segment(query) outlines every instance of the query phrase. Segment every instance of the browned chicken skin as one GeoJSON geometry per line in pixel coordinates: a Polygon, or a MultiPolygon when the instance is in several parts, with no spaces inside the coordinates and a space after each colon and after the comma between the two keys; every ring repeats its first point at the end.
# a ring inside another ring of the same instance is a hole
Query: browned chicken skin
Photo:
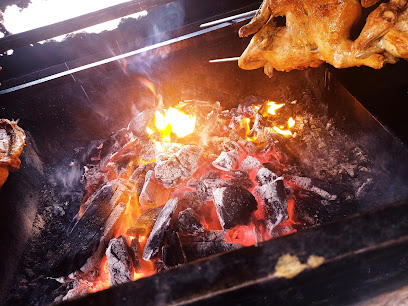
{"type": "Polygon", "coordinates": [[[15,171],[19,170],[21,162],[19,158],[25,145],[25,132],[19,127],[15,121],[10,121],[6,119],[0,119],[0,187],[4,184],[7,178],[10,171],[15,171]]]}
{"type": "Polygon", "coordinates": [[[379,0],[364,0],[361,5],[357,0],[265,0],[250,23],[240,28],[239,35],[243,37],[256,33],[240,58],[238,64],[242,69],[255,69],[263,66],[266,74],[271,76],[274,69],[281,71],[289,71],[295,69],[304,69],[310,67],[316,67],[326,62],[337,68],[344,68],[363,65],[378,69],[382,68],[386,62],[396,62],[395,57],[406,57],[407,51],[407,25],[406,0],[392,0],[386,4],[382,4],[369,15],[366,25],[358,39],[354,43],[349,37],[351,28],[361,15],[362,5],[366,7],[376,4],[379,0]],[[276,20],[277,16],[286,16],[286,26],[277,26],[276,20]]]}

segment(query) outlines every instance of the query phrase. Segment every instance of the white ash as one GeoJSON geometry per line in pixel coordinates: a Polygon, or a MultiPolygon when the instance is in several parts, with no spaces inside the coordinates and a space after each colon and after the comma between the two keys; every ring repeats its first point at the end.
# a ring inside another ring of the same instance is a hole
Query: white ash
{"type": "Polygon", "coordinates": [[[324,199],[331,201],[333,201],[337,199],[337,195],[333,195],[326,191],[320,188],[313,185],[312,182],[311,178],[295,176],[291,176],[293,177],[290,177],[290,181],[299,187],[311,192],[313,192],[320,196],[324,199]]]}
{"type": "Polygon", "coordinates": [[[142,208],[153,208],[159,206],[163,206],[167,202],[171,195],[171,191],[163,186],[160,182],[158,182],[154,175],[154,170],[150,170],[146,173],[144,185],[141,192],[139,198],[139,202],[142,208]]]}
{"type": "Polygon", "coordinates": [[[262,165],[258,159],[252,156],[247,156],[243,161],[240,166],[240,170],[246,171],[250,171],[256,169],[257,169],[262,166],[262,165]]]}
{"type": "Polygon", "coordinates": [[[212,162],[212,165],[216,168],[223,171],[228,171],[233,170],[238,168],[239,163],[240,159],[239,154],[237,150],[233,150],[227,152],[223,151],[216,160],[212,162]]]}
{"type": "Polygon", "coordinates": [[[257,182],[262,185],[275,181],[278,177],[277,175],[268,169],[263,167],[263,168],[260,169],[257,174],[256,179],[257,182]]]}
{"type": "Polygon", "coordinates": [[[108,247],[106,251],[107,261],[109,274],[109,278],[110,286],[113,286],[128,282],[132,280],[132,263],[126,239],[124,236],[120,236],[111,240],[108,247]]]}
{"type": "Polygon", "coordinates": [[[173,187],[179,183],[179,181],[184,181],[191,177],[198,168],[199,164],[199,160],[203,152],[203,148],[198,146],[190,145],[186,145],[181,149],[174,155],[167,160],[162,162],[157,163],[154,169],[155,175],[156,178],[163,183],[164,187],[169,188],[173,187]]]}

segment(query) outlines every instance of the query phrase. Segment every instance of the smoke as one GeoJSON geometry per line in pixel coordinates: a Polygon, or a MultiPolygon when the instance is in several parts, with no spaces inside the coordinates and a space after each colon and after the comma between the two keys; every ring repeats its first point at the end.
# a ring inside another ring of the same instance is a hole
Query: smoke
{"type": "Polygon", "coordinates": [[[73,188],[79,183],[82,176],[82,172],[80,166],[78,162],[71,162],[68,166],[66,165],[57,168],[54,174],[55,183],[57,183],[61,186],[66,189],[71,189],[73,188]]]}

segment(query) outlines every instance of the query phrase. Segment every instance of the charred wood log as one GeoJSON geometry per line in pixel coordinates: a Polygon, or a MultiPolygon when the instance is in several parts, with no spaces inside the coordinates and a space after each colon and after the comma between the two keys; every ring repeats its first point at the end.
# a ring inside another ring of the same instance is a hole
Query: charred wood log
{"type": "Polygon", "coordinates": [[[126,238],[127,237],[121,236],[111,240],[108,247],[106,251],[107,260],[109,275],[109,280],[110,286],[114,286],[131,281],[132,277],[132,262],[126,238]]]}
{"type": "Polygon", "coordinates": [[[219,220],[224,230],[228,230],[237,225],[247,225],[250,220],[252,212],[257,209],[257,202],[254,196],[245,188],[240,186],[230,186],[226,187],[218,188],[213,191],[214,202],[219,220]]]}
{"type": "Polygon", "coordinates": [[[228,251],[240,248],[241,246],[240,244],[232,243],[227,243],[225,240],[225,235],[224,231],[207,231],[202,233],[198,233],[194,235],[180,235],[180,240],[187,259],[189,262],[197,259],[207,257],[211,255],[228,251]]]}
{"type": "Polygon", "coordinates": [[[204,232],[204,227],[199,220],[198,216],[197,215],[192,208],[187,208],[179,213],[177,221],[176,227],[178,230],[187,234],[195,234],[199,232],[204,232]]]}
{"type": "Polygon", "coordinates": [[[142,235],[148,236],[150,233],[158,217],[158,216],[162,209],[161,207],[160,207],[148,210],[141,215],[136,221],[134,225],[129,229],[127,230],[127,234],[135,237],[144,236],[142,235]]]}
{"type": "Polygon", "coordinates": [[[137,271],[141,271],[142,267],[141,268],[142,252],[142,248],[139,242],[138,237],[137,237],[131,241],[130,248],[130,253],[132,261],[133,268],[137,271]]]}
{"type": "Polygon", "coordinates": [[[177,207],[178,203],[178,198],[173,198],[168,201],[159,214],[151,232],[145,246],[142,258],[147,261],[149,261],[158,253],[159,249],[164,237],[164,235],[168,228],[170,224],[171,219],[177,207]]]}
{"type": "Polygon", "coordinates": [[[162,260],[165,266],[169,268],[170,267],[174,267],[178,265],[182,264],[186,262],[186,257],[182,248],[178,233],[174,231],[169,230],[171,231],[167,231],[166,235],[166,239],[167,241],[166,245],[162,247],[162,260]]]}
{"type": "Polygon", "coordinates": [[[122,214],[129,197],[129,189],[119,181],[115,181],[105,185],[93,196],[89,199],[85,210],[81,216],[68,231],[68,236],[61,246],[50,265],[50,270],[58,276],[68,274],[79,269],[85,264],[87,260],[98,248],[104,235],[112,232],[111,229],[122,214]]]}

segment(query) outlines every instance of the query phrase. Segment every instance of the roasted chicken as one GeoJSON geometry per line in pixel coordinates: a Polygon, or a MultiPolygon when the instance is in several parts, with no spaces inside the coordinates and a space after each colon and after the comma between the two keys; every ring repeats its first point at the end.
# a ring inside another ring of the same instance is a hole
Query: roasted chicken
{"type": "Polygon", "coordinates": [[[24,130],[17,126],[17,123],[14,121],[10,121],[6,119],[0,119],[0,187],[4,184],[9,174],[9,171],[15,171],[19,170],[21,162],[19,158],[22,152],[25,145],[25,140],[26,136],[24,130]]]}
{"type": "Polygon", "coordinates": [[[362,8],[376,4],[379,0],[362,0],[361,4],[356,0],[264,0],[260,8],[250,23],[242,27],[239,31],[241,38],[256,33],[239,60],[239,66],[244,69],[254,69],[263,67],[266,74],[271,76],[274,69],[281,71],[286,71],[316,67],[326,62],[337,68],[344,68],[363,65],[378,69],[382,68],[386,62],[395,63],[398,57],[408,58],[408,25],[407,0],[392,0],[388,3],[380,4],[369,16],[360,36],[354,42],[349,38],[351,28],[361,16],[362,8]],[[286,20],[286,25],[280,25],[278,18],[284,16],[286,20]]]}

